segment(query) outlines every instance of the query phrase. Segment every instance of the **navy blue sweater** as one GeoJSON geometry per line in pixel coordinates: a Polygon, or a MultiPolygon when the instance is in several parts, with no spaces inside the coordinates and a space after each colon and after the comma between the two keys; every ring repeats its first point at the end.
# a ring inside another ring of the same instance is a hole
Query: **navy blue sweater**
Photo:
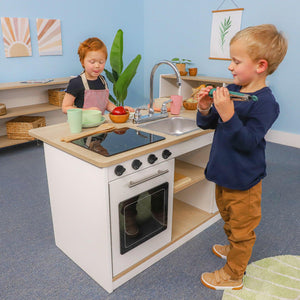
{"type": "MultiPolygon", "coordinates": [[[[197,125],[203,129],[215,129],[214,136],[209,159],[205,172],[206,178],[221,186],[232,189],[241,190],[246,190],[257,184],[260,180],[266,176],[265,148],[266,143],[264,138],[267,132],[279,115],[279,106],[274,97],[269,87],[265,87],[252,94],[258,97],[258,102],[250,101],[234,101],[235,112],[232,118],[226,122],[222,122],[219,115],[214,106],[212,108],[207,116],[202,116],[200,112],[197,113],[197,125]]],[[[226,87],[230,90],[239,92],[241,87],[233,84],[226,87]]]]}

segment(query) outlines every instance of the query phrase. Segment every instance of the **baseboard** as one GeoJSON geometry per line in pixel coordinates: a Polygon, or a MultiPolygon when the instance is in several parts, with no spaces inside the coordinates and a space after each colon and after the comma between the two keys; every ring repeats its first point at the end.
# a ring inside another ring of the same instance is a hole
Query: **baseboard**
{"type": "Polygon", "coordinates": [[[275,130],[271,130],[267,133],[266,137],[266,141],[280,144],[293,147],[300,148],[300,135],[298,134],[289,133],[275,130]]]}

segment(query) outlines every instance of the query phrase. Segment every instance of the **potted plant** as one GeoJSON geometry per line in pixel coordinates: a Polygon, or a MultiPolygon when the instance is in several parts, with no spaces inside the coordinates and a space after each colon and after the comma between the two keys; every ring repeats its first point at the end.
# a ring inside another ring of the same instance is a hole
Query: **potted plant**
{"type": "Polygon", "coordinates": [[[124,106],[124,101],[127,96],[127,90],[135,74],[141,59],[141,55],[139,53],[131,62],[123,72],[123,32],[120,28],[116,34],[115,38],[114,38],[110,53],[110,59],[111,71],[104,69],[107,79],[113,84],[113,88],[114,98],[110,93],[109,98],[115,105],[120,106],[124,106]]]}
{"type": "Polygon", "coordinates": [[[173,58],[171,61],[176,64],[176,66],[180,74],[180,75],[185,76],[187,74],[186,67],[187,64],[191,64],[192,62],[191,60],[183,58],[173,58]]]}

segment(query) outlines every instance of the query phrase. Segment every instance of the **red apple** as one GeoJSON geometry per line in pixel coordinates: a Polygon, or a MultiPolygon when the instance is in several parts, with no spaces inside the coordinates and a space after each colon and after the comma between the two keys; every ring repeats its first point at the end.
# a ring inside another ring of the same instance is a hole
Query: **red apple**
{"type": "Polygon", "coordinates": [[[123,106],[119,106],[115,108],[114,108],[112,112],[110,112],[114,115],[123,115],[127,113],[127,112],[124,108],[123,106]]]}

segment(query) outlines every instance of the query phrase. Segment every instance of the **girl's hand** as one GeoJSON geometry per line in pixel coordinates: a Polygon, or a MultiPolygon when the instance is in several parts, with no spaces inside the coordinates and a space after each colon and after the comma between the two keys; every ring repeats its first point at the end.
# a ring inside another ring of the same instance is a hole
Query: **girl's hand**
{"type": "Polygon", "coordinates": [[[135,111],[134,108],[128,106],[124,106],[124,108],[128,110],[130,112],[134,112],[135,111]]]}
{"type": "Polygon", "coordinates": [[[210,90],[214,87],[211,86],[207,86],[207,87],[201,89],[194,97],[198,102],[198,108],[204,112],[201,112],[202,115],[206,115],[209,113],[209,109],[211,106],[213,102],[213,100],[209,95],[210,90]],[[207,111],[207,112],[205,111],[206,109],[207,111]]]}
{"type": "Polygon", "coordinates": [[[228,89],[224,87],[217,87],[215,91],[213,93],[213,99],[214,105],[220,116],[223,122],[225,122],[231,119],[234,114],[234,104],[232,100],[230,99],[230,95],[228,89]]]}

